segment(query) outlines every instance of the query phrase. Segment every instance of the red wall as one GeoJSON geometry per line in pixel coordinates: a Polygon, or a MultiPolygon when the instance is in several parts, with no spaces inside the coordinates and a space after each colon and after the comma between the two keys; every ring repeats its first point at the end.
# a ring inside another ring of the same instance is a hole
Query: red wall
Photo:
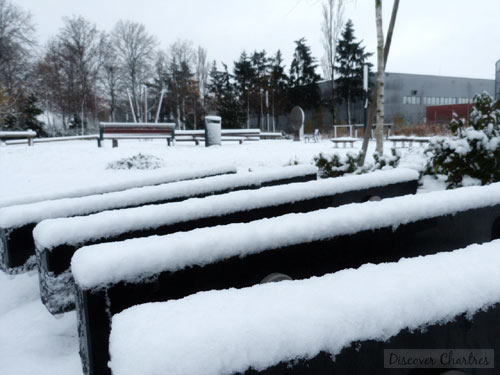
{"type": "Polygon", "coordinates": [[[457,113],[459,118],[464,118],[468,120],[470,112],[473,106],[472,104],[457,104],[453,105],[426,106],[426,113],[427,123],[447,123],[451,121],[453,112],[457,113]]]}

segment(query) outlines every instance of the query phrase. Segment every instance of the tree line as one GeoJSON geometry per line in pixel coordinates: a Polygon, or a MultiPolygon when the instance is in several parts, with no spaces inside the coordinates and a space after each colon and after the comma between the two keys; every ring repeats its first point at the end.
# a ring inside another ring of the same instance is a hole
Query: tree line
{"type": "Polygon", "coordinates": [[[346,24],[334,56],[335,69],[327,77],[334,77],[335,85],[325,102],[322,98],[318,85],[321,78],[316,72],[318,64],[304,38],[295,42],[295,51],[289,69],[284,65],[281,51],[269,55],[263,50],[247,54],[244,50],[231,69],[223,62],[220,69],[216,62],[208,60],[206,49],[187,40],[178,40],[165,50],[159,48],[158,38],[147,31],[146,26],[133,21],[119,20],[110,32],[99,30],[96,25],[80,16],[64,18],[60,31],[41,47],[36,39],[32,15],[7,0],[0,0],[0,129],[20,130],[31,128],[40,134],[61,135],[94,132],[99,121],[173,121],[182,129],[195,129],[203,126],[203,117],[209,113],[218,113],[223,119],[225,127],[249,127],[252,118],[252,125],[263,128],[278,125],[280,116],[286,115],[295,104],[309,110],[326,105],[333,113],[339,105],[348,105],[362,96],[362,66],[370,55],[364,52],[364,47],[355,40],[352,22],[346,24]]]}

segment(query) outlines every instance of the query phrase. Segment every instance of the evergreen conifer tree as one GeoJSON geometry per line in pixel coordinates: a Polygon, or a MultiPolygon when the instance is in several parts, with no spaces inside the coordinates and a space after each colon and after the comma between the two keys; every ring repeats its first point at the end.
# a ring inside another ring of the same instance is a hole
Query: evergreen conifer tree
{"type": "Polygon", "coordinates": [[[296,46],[293,59],[290,68],[288,104],[290,108],[296,105],[300,105],[303,109],[308,109],[316,107],[320,104],[321,100],[318,84],[317,84],[321,77],[315,72],[317,65],[316,60],[311,54],[310,47],[306,45],[306,41],[304,37],[295,42],[296,46]]]}
{"type": "MultiPolygon", "coordinates": [[[[337,47],[336,66],[334,67],[339,77],[335,80],[336,88],[336,100],[339,105],[345,104],[348,124],[351,124],[351,105],[356,101],[364,99],[365,95],[363,88],[363,66],[372,53],[366,53],[361,41],[356,41],[354,34],[354,30],[352,21],[348,20],[337,47]]],[[[370,68],[373,64],[368,64],[370,68]]]]}
{"type": "Polygon", "coordinates": [[[210,82],[208,86],[209,94],[210,92],[214,99],[214,107],[218,114],[222,119],[223,128],[242,128],[246,123],[246,112],[238,99],[237,91],[231,80],[231,76],[228,71],[226,64],[223,64],[224,70],[219,72],[214,64],[210,73],[210,82]]]}

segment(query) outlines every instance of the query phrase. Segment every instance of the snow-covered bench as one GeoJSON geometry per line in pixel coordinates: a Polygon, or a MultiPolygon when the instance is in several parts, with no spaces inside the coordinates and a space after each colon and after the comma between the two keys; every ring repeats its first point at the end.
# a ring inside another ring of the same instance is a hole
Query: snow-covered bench
{"type": "Polygon", "coordinates": [[[108,355],[104,349],[107,345],[110,316],[136,304],[177,299],[201,291],[234,287],[247,287],[258,283],[272,273],[283,273],[294,279],[302,279],[362,265],[369,262],[376,263],[396,261],[402,257],[431,254],[442,251],[449,251],[475,243],[483,243],[500,237],[500,183],[487,186],[464,188],[391,198],[380,201],[352,204],[305,213],[284,215],[279,217],[176,233],[164,236],[156,236],[95,245],[79,249],[72,258],[72,272],[76,285],[76,300],[81,346],[82,361],[87,374],[106,374],[108,355]]]}
{"type": "MultiPolygon", "coordinates": [[[[194,374],[215,375],[244,373],[273,375],[292,374],[328,375],[333,374],[384,374],[384,349],[479,349],[489,349],[490,372],[493,365],[493,350],[500,350],[499,320],[500,314],[500,240],[482,245],[474,245],[452,252],[401,260],[396,263],[372,264],[311,279],[258,285],[250,288],[204,292],[180,300],[135,306],[113,316],[109,348],[111,358],[110,365],[113,375],[194,374]]],[[[450,360],[450,366],[439,371],[428,369],[426,373],[441,374],[454,368],[450,360]]]]}
{"type": "Polygon", "coordinates": [[[399,141],[399,144],[400,142],[402,148],[406,147],[406,144],[408,144],[408,147],[412,147],[413,143],[418,143],[421,147],[425,144],[429,142],[431,138],[429,137],[406,136],[405,136],[393,136],[388,138],[388,140],[392,142],[394,148],[396,148],[399,141]]]}
{"type": "Polygon", "coordinates": [[[16,273],[28,269],[34,265],[35,248],[32,233],[34,227],[44,219],[87,215],[102,211],[130,207],[136,207],[148,204],[172,202],[194,197],[200,197],[215,194],[219,194],[234,190],[257,188],[283,183],[316,179],[316,167],[308,165],[298,165],[300,166],[281,167],[262,172],[233,174],[236,170],[232,167],[226,167],[203,169],[174,176],[170,176],[171,180],[177,182],[152,186],[142,187],[116,192],[73,198],[46,201],[0,208],[0,238],[4,242],[0,250],[0,268],[12,273],[16,273]],[[210,176],[202,179],[192,180],[197,177],[210,176]],[[218,175],[230,172],[230,174],[218,175]]]}
{"type": "MultiPolygon", "coordinates": [[[[260,129],[253,128],[251,129],[221,129],[221,141],[236,141],[241,144],[246,141],[259,141],[261,136],[260,129]]],[[[194,142],[198,146],[200,141],[204,141],[205,137],[205,130],[176,130],[176,141],[187,141],[194,142]]]]}
{"type": "Polygon", "coordinates": [[[341,138],[334,138],[329,140],[334,143],[335,147],[337,148],[339,144],[343,144],[343,147],[346,148],[346,145],[349,144],[351,148],[352,148],[355,142],[359,140],[356,138],[352,138],[345,137],[341,138]]]}
{"type": "Polygon", "coordinates": [[[118,139],[166,139],[168,146],[172,145],[175,138],[175,123],[131,123],[101,122],[99,126],[100,136],[98,140],[98,146],[101,147],[102,141],[105,139],[112,139],[112,147],[118,147],[118,139]]]}
{"type": "Polygon", "coordinates": [[[36,131],[30,130],[26,130],[28,131],[0,131],[0,144],[1,144],[9,140],[27,140],[29,146],[33,146],[33,140],[37,135],[36,131]]]}
{"type": "Polygon", "coordinates": [[[51,313],[59,313],[73,308],[73,291],[70,272],[70,258],[79,247],[100,243],[185,231],[203,227],[220,225],[238,222],[244,222],[296,212],[307,212],[354,202],[364,202],[374,197],[378,199],[416,193],[419,175],[416,171],[408,169],[395,169],[365,174],[269,187],[251,191],[245,190],[199,199],[190,199],[181,202],[102,212],[94,215],[48,220],[41,222],[34,230],[40,280],[42,300],[51,313]]]}

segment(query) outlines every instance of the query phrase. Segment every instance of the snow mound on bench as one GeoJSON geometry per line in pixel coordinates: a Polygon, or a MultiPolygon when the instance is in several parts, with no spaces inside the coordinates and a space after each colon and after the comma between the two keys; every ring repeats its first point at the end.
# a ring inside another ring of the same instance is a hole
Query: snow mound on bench
{"type": "MultiPolygon", "coordinates": [[[[178,202],[102,212],[93,215],[76,217],[45,220],[36,226],[34,236],[38,249],[51,249],[61,244],[76,245],[89,241],[108,238],[132,231],[151,229],[174,224],[203,218],[220,216],[262,208],[276,206],[353,191],[418,180],[418,172],[408,169],[395,169],[386,171],[378,171],[368,174],[349,176],[267,187],[256,190],[244,190],[206,197],[201,199],[196,198],[178,202]]],[[[292,169],[297,167],[284,167],[292,169]]]]}
{"type": "Polygon", "coordinates": [[[228,190],[232,188],[245,187],[275,180],[279,178],[286,178],[302,176],[306,173],[315,175],[317,168],[308,164],[307,166],[282,167],[274,168],[270,171],[235,173],[209,176],[198,180],[193,173],[193,178],[159,185],[139,187],[116,192],[79,197],[45,201],[22,205],[0,208],[0,228],[13,228],[32,223],[38,223],[44,219],[59,218],[90,214],[107,210],[150,204],[160,201],[179,199],[184,199],[201,194],[210,194],[215,191],[228,190]]]}
{"type": "Polygon", "coordinates": [[[123,158],[119,160],[109,163],[106,167],[106,169],[137,169],[141,170],[148,169],[157,169],[162,167],[166,164],[162,159],[157,157],[153,155],[139,153],[127,158],[123,158]]]}
{"type": "Polygon", "coordinates": [[[184,268],[197,265],[202,266],[236,256],[242,257],[293,245],[329,239],[342,235],[347,235],[367,230],[399,226],[428,218],[443,216],[484,207],[500,205],[500,182],[486,186],[462,188],[386,199],[376,202],[357,203],[305,213],[291,214],[244,223],[238,223],[208,228],[203,228],[161,236],[154,236],[123,241],[105,243],[83,247],[76,251],[72,259],[72,272],[76,282],[83,289],[99,288],[122,281],[137,281],[165,271],[174,272],[184,268]]]}
{"type": "Polygon", "coordinates": [[[85,186],[73,187],[64,189],[60,189],[49,192],[21,196],[5,197],[0,197],[0,207],[4,207],[67,198],[83,197],[91,195],[122,191],[133,188],[145,186],[150,186],[185,180],[205,177],[229,173],[236,173],[236,167],[227,165],[198,168],[172,168],[159,172],[151,172],[140,176],[134,175],[127,178],[121,178],[116,181],[96,184],[94,181],[85,186]]]}
{"type": "Polygon", "coordinates": [[[263,370],[280,362],[312,358],[324,351],[335,355],[353,342],[368,340],[386,341],[404,329],[415,330],[429,325],[447,323],[462,313],[471,314],[500,302],[500,240],[482,245],[473,245],[461,250],[377,265],[367,264],[355,270],[345,270],[318,278],[258,285],[250,288],[203,292],[175,301],[145,304],[133,307],[113,316],[110,342],[111,368],[114,375],[190,374],[221,375],[245,372],[249,368],[263,370]]]}

